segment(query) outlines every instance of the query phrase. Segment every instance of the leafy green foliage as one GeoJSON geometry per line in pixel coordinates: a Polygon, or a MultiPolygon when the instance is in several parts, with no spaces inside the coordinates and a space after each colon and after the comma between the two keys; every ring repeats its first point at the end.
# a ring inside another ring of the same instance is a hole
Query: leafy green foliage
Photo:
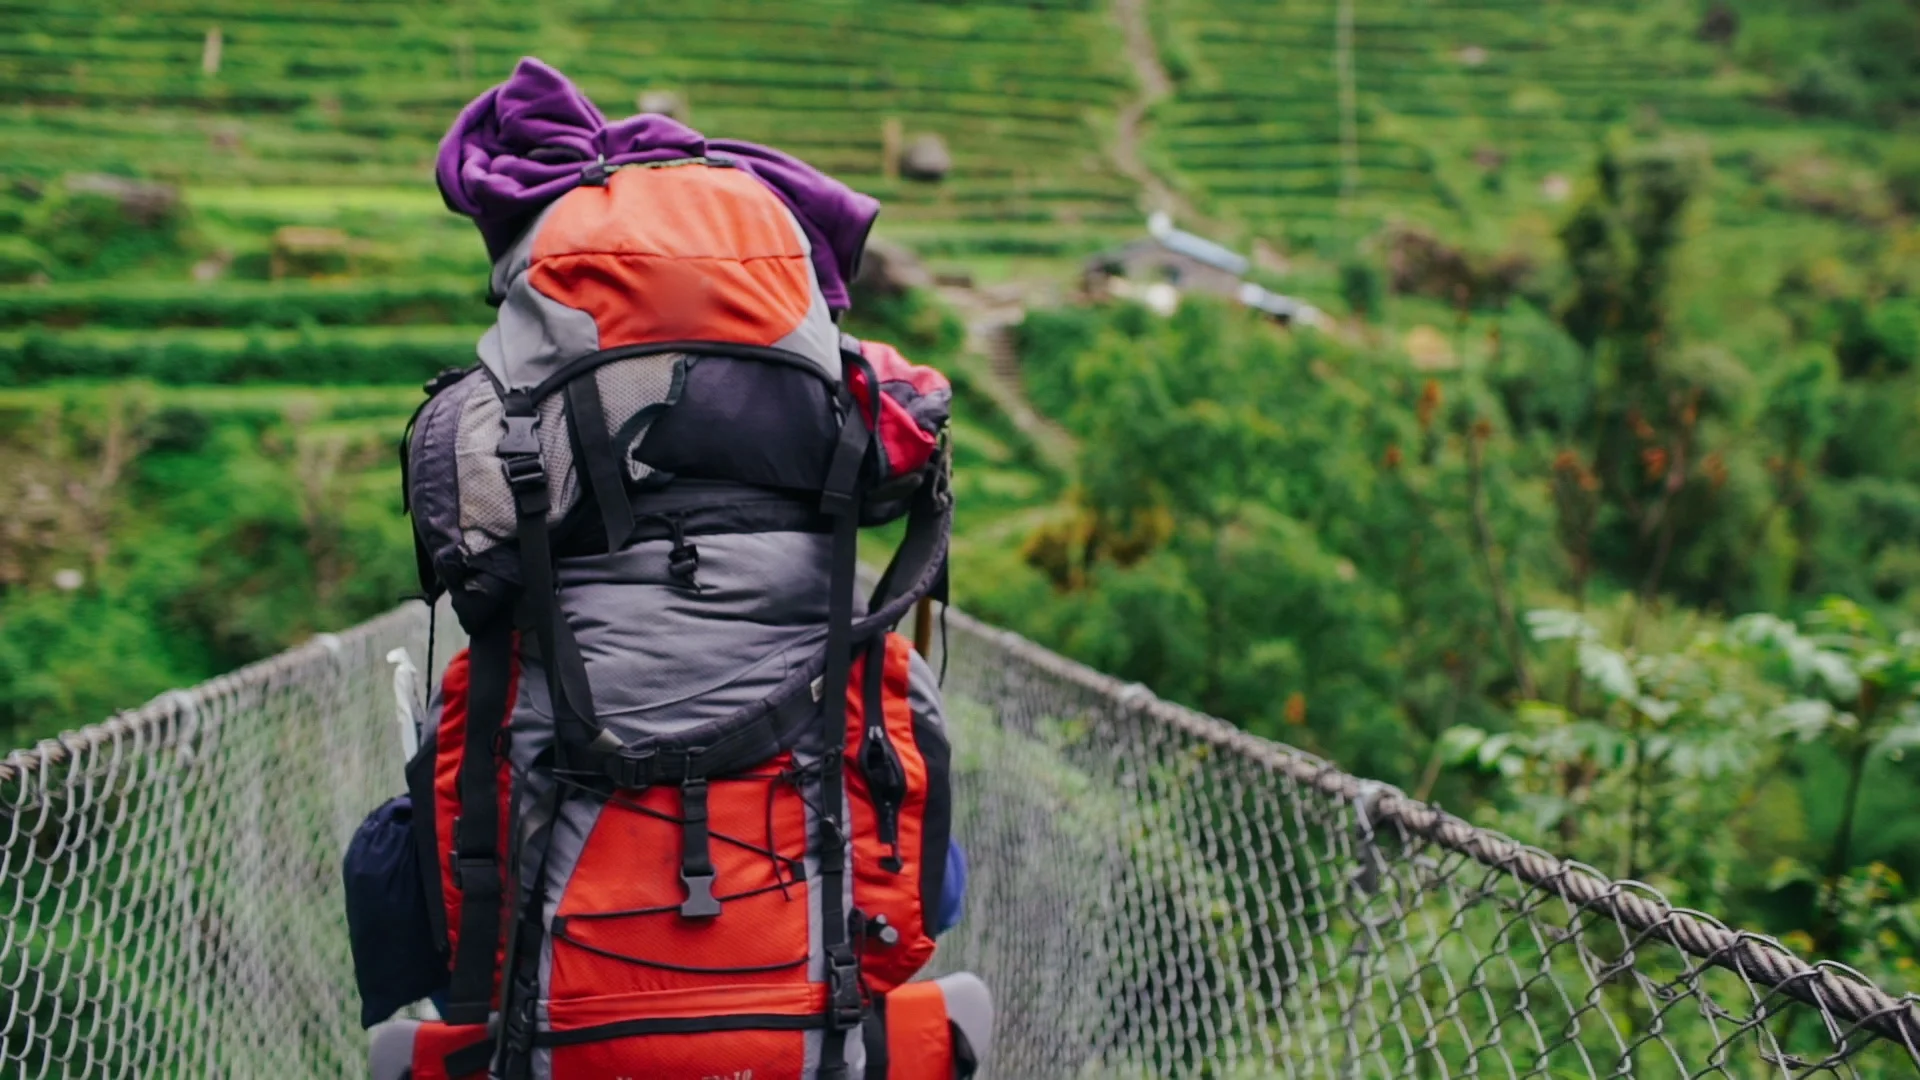
{"type": "MultiPolygon", "coordinates": [[[[1721,565],[1740,542],[1790,521],[1818,573],[1774,585],[1787,611],[1813,603],[1812,589],[1901,549],[1905,483],[1883,476],[1840,483],[1817,468],[1843,430],[1844,382],[1830,351],[1809,347],[1765,378],[1719,382],[1677,343],[1632,344],[1643,370],[1702,401],[1657,413],[1642,387],[1612,376],[1581,384],[1595,353],[1626,347],[1603,336],[1587,351],[1546,317],[1516,306],[1496,364],[1421,376],[1395,355],[1313,334],[1286,335],[1241,312],[1191,299],[1169,320],[1132,306],[1031,313],[1020,331],[1024,381],[1038,405],[1067,424],[1084,448],[1072,492],[1026,534],[1023,567],[962,562],[955,580],[968,604],[1113,673],[1476,813],[1511,832],[1660,887],[1678,900],[1782,933],[1802,929],[1828,952],[1892,964],[1906,945],[1869,944],[1846,926],[1892,917],[1877,909],[1844,914],[1830,898],[1859,875],[1882,875],[1849,895],[1893,897],[1893,879],[1920,873],[1920,834],[1895,807],[1920,791],[1899,760],[1915,753],[1903,636],[1881,620],[1915,601],[1904,589],[1878,594],[1889,615],[1832,600],[1802,622],[1758,613],[1726,624],[1666,606],[1648,546],[1607,540],[1661,535],[1648,504],[1673,488],[1647,451],[1687,445],[1642,434],[1651,417],[1697,429],[1683,494],[1697,486],[1701,502],[1673,501],[1675,578],[1719,583],[1716,603],[1736,607],[1766,568],[1721,565]],[[1606,417],[1625,441],[1611,492],[1576,447],[1605,429],[1606,417]],[[1758,851],[1814,867],[1814,887],[1771,885],[1758,851]],[[1887,689],[1869,739],[1853,719],[1871,670],[1887,689]],[[1739,436],[1742,423],[1771,434],[1763,447],[1739,436]],[[1778,492],[1811,491],[1811,507],[1778,492]]],[[[1661,325],[1669,298],[1628,261],[1611,295],[1648,306],[1638,324],[1661,325]]],[[[1672,226],[1634,221],[1630,206],[1674,204],[1635,195],[1626,169],[1608,228],[1644,238],[1672,226]]]]}
{"type": "Polygon", "coordinates": [[[309,325],[296,330],[232,330],[198,329],[154,331],[93,330],[52,333],[38,330],[0,335],[0,379],[15,386],[62,379],[136,378],[177,385],[253,382],[317,384],[420,383],[443,368],[472,364],[472,346],[484,328],[455,326],[322,328],[309,325]]]}
{"type": "Polygon", "coordinates": [[[0,236],[0,283],[10,284],[33,281],[46,278],[53,266],[53,259],[46,251],[26,237],[15,235],[0,236]]]}
{"type": "Polygon", "coordinates": [[[324,283],[299,281],[198,283],[148,280],[91,282],[0,292],[0,328],[144,328],[193,327],[224,328],[297,328],[303,326],[360,326],[432,323],[481,324],[491,315],[483,300],[483,286],[468,278],[363,279],[324,283]]]}
{"type": "Polygon", "coordinates": [[[137,270],[154,264],[178,262],[189,241],[190,216],[174,191],[158,189],[159,198],[145,203],[85,187],[76,189],[71,178],[66,185],[57,186],[32,205],[23,216],[24,237],[44,250],[59,267],[80,276],[100,276],[137,270]]]}
{"type": "MultiPolygon", "coordinates": [[[[1042,408],[1065,420],[1085,447],[1077,491],[1056,517],[1028,537],[1024,570],[988,581],[959,573],[970,604],[1098,665],[1266,733],[1333,753],[1354,767],[1396,777],[1418,776],[1428,745],[1451,718],[1479,714],[1487,692],[1510,680],[1465,504],[1466,443],[1475,437],[1476,386],[1451,407],[1438,384],[1410,378],[1395,361],[1313,336],[1288,337],[1249,315],[1195,301],[1164,323],[1138,308],[1031,314],[1020,332],[1027,382],[1042,408]]],[[[1525,550],[1545,508],[1492,481],[1488,512],[1501,545],[1525,550]]]]}
{"type": "Polygon", "coordinates": [[[1571,679],[1561,700],[1522,703],[1510,728],[1455,727],[1442,738],[1443,759],[1452,766],[1499,776],[1503,794],[1483,815],[1524,835],[1552,835],[1559,849],[1625,877],[1649,880],[1681,904],[1783,918],[1811,952],[1852,958],[1874,970],[1914,971],[1920,937],[1909,932],[1915,912],[1901,897],[1902,870],[1913,874],[1920,857],[1910,840],[1889,850],[1882,842],[1862,861],[1862,840],[1900,834],[1899,823],[1874,823],[1860,813],[1869,780],[1913,797],[1920,783],[1889,768],[1920,747],[1920,633],[1889,631],[1873,614],[1846,600],[1829,600],[1799,623],[1760,613],[1698,631],[1674,648],[1627,651],[1606,644],[1609,635],[1585,614],[1562,610],[1533,611],[1527,619],[1535,640],[1570,652],[1571,679]],[[1781,811],[1822,790],[1837,764],[1840,782],[1832,815],[1781,811]],[[1763,876],[1752,854],[1757,851],[1778,853],[1763,876]]]}
{"type": "Polygon", "coordinates": [[[138,703],[160,691],[209,678],[319,632],[369,617],[416,590],[405,521],[400,513],[391,446],[418,392],[168,392],[134,387],[0,398],[7,434],[0,437],[0,465],[13,526],[0,537],[0,738],[15,746],[138,703]]]}

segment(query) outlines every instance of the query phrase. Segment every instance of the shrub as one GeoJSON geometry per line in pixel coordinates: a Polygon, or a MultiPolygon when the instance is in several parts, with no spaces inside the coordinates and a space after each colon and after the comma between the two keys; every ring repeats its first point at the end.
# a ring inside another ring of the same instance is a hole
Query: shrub
{"type": "Polygon", "coordinates": [[[1898,298],[1884,301],[1873,307],[1867,316],[1867,324],[1889,369],[1901,371],[1911,370],[1920,359],[1920,301],[1912,298],[1898,298]]]}
{"type": "Polygon", "coordinates": [[[1902,211],[1911,214],[1920,214],[1920,151],[1899,153],[1884,164],[1884,177],[1886,188],[1902,211]]]}
{"type": "Polygon", "coordinates": [[[367,326],[411,323],[480,324],[492,317],[477,281],[461,278],[376,280],[326,284],[223,281],[214,286],[187,282],[118,281],[60,284],[32,290],[0,290],[0,327],[99,327],[149,328],[166,327],[295,328],[302,326],[367,326]]]}
{"type": "Polygon", "coordinates": [[[184,250],[190,225],[189,214],[174,188],[106,176],[71,176],[28,209],[24,216],[25,235],[52,256],[63,268],[84,276],[102,276],[175,257],[184,250]]]}
{"type": "Polygon", "coordinates": [[[1075,396],[1074,369],[1078,358],[1091,349],[1101,331],[1104,320],[1099,309],[1071,307],[1029,311],[1014,331],[1024,389],[1040,411],[1057,419],[1064,419],[1070,414],[1075,396]]]}
{"type": "Polygon", "coordinates": [[[17,283],[43,279],[49,274],[53,263],[47,252],[24,236],[0,236],[0,283],[17,283]]]}
{"type": "Polygon", "coordinates": [[[437,327],[277,331],[185,330],[161,334],[107,331],[60,333],[34,331],[19,337],[16,349],[0,348],[0,380],[23,384],[66,378],[141,378],[174,385],[258,382],[321,384],[419,383],[445,367],[470,363],[481,327],[437,327]]]}
{"type": "Polygon", "coordinates": [[[1418,226],[1398,225],[1389,228],[1384,237],[1391,285],[1396,294],[1428,296],[1464,308],[1498,309],[1527,287],[1538,269],[1530,257],[1516,251],[1487,255],[1450,244],[1432,232],[1418,226]]]}
{"type": "Polygon", "coordinates": [[[1856,116],[1866,109],[1868,101],[1868,88],[1857,72],[1843,62],[1827,56],[1816,55],[1806,58],[1790,79],[1785,90],[1785,100],[1790,107],[1803,114],[1832,116],[1845,118],[1856,116]]]}
{"type": "Polygon", "coordinates": [[[857,335],[862,334],[885,340],[918,357],[928,359],[948,354],[960,346],[965,336],[965,328],[960,320],[928,293],[917,290],[911,290],[892,296],[875,296],[850,316],[849,328],[857,335]]]}
{"type": "Polygon", "coordinates": [[[1340,283],[1340,293],[1352,314],[1364,318],[1379,313],[1383,290],[1382,276],[1377,267],[1365,259],[1351,258],[1342,263],[1339,273],[1340,283]]]}

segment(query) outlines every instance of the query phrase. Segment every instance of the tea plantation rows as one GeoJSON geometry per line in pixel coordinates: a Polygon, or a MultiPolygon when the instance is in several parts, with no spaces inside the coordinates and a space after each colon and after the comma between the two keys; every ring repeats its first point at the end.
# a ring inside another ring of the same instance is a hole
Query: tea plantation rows
{"type": "Polygon", "coordinates": [[[611,115],[632,112],[638,91],[657,87],[681,93],[703,130],[780,144],[884,198],[897,221],[950,227],[934,230],[966,250],[1054,250],[1095,230],[1137,220],[1132,193],[1101,156],[1104,119],[1128,86],[1105,14],[1083,5],[976,5],[963,9],[906,2],[763,5],[744,0],[696,5],[314,3],[292,8],[229,0],[167,0],[130,6],[81,0],[63,5],[0,4],[0,96],[10,104],[0,124],[12,171],[122,167],[199,186],[273,185],[417,188],[426,176],[434,145],[461,103],[506,74],[521,55],[536,54],[571,74],[611,115]],[[955,162],[954,180],[938,189],[886,180],[882,173],[883,124],[891,117],[907,136],[927,130],[946,139],[955,162]],[[218,72],[204,71],[208,33],[218,28],[218,72]]]}
{"type": "MultiPolygon", "coordinates": [[[[1700,6],[1622,0],[1580,4],[1506,0],[1445,3],[1352,0],[1358,165],[1354,213],[1365,229],[1387,214],[1422,218],[1456,228],[1505,219],[1567,198],[1548,178],[1581,179],[1597,140],[1612,124],[1657,122],[1672,130],[1712,132],[1718,147],[1826,125],[1798,120],[1762,103],[1767,81],[1733,66],[1727,48],[1699,39],[1700,6]]],[[[1339,217],[1342,180],[1335,0],[1164,0],[1161,39],[1179,91],[1162,113],[1162,154],[1200,197],[1231,217],[1303,238],[1326,232],[1339,217]]]]}
{"type": "Polygon", "coordinates": [[[884,199],[881,234],[974,274],[1068,276],[1081,256],[1138,234],[1142,198],[1114,161],[1116,119],[1138,94],[1137,66],[1159,63],[1175,86],[1145,117],[1147,163],[1203,212],[1222,241],[1264,239],[1294,256],[1288,288],[1338,311],[1330,266],[1392,219],[1413,219],[1485,247],[1545,249],[1609,127],[1658,124],[1679,134],[1709,132],[1719,174],[1712,243],[1697,246],[1708,318],[1764,300],[1786,258],[1845,257],[1855,229],[1885,220],[1887,197],[1856,198],[1864,122],[1792,116],[1778,106],[1776,81],[1741,66],[1727,45],[1701,40],[1699,7],[1677,0],[1352,2],[1356,146],[1351,177],[1343,166],[1335,0],[1142,0],[1157,55],[1128,55],[1123,11],[1095,0],[947,4],[920,0],[716,0],[698,5],[580,0],[535,4],[474,0],[438,5],[327,0],[287,7],[250,0],[74,0],[56,5],[0,0],[0,375],[12,381],[139,376],[167,382],[408,380],[468,354],[462,345],[490,315],[478,300],[483,261],[470,227],[443,209],[429,179],[434,146],[457,107],[533,53],[567,71],[613,116],[630,112],[643,91],[675,92],[704,131],[776,143],[884,199]],[[62,198],[63,177],[94,171],[141,177],[178,189],[180,202],[151,220],[121,221],[113,207],[62,198]],[[888,133],[940,135],[951,152],[952,172],[937,184],[901,179],[885,166],[888,133]]]}

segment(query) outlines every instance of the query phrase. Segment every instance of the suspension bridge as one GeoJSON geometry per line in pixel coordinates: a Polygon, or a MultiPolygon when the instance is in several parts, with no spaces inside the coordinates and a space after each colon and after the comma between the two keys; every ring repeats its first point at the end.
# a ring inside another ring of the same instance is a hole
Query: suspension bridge
{"type": "MultiPolygon", "coordinates": [[[[997,992],[1002,1018],[990,1074],[998,1078],[1719,1077],[1884,1077],[1920,1075],[1920,997],[1896,995],[1838,963],[1803,960],[1775,941],[1672,906],[1655,891],[1492,834],[1390,788],[1154,697],[954,612],[945,641],[956,782],[955,828],[973,864],[967,917],[943,942],[937,967],[979,971],[997,992]]],[[[429,615],[417,604],[8,757],[0,765],[0,1078],[335,1077],[365,1072],[341,900],[338,858],[363,814],[402,786],[390,651],[402,647],[427,670],[429,615]]],[[[458,647],[451,619],[439,619],[433,656],[458,647]]]]}

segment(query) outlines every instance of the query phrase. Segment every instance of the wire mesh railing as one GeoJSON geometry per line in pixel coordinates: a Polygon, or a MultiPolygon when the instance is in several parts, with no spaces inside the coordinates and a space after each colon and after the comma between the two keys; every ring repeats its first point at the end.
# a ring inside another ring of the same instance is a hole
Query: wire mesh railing
{"type": "MultiPolygon", "coordinates": [[[[1488,833],[1382,787],[1095,673],[1014,636],[952,613],[947,691],[955,744],[956,828],[972,867],[967,916],[943,943],[937,967],[978,971],[995,990],[1001,1018],[990,1072],[1003,1080],[1110,1077],[1883,1077],[1920,1075],[1920,1005],[1834,963],[1807,964],[1775,942],[1669,906],[1658,894],[1488,833]]],[[[364,1055],[340,899],[338,858],[363,814],[402,784],[389,651],[402,646],[425,669],[427,613],[415,606],[6,759],[0,772],[0,1078],[354,1076],[364,1055]]]]}

